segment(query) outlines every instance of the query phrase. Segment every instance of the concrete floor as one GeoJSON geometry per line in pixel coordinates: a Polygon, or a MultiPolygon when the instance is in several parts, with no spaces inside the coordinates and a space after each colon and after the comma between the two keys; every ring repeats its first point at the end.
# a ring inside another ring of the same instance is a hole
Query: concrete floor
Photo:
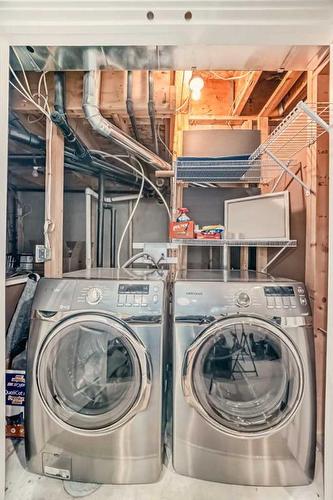
{"type": "MultiPolygon", "coordinates": [[[[151,485],[139,485],[123,486],[103,485],[95,492],[86,496],[90,500],[206,500],[268,500],[317,500],[322,500],[322,460],[321,455],[318,451],[316,477],[312,485],[304,487],[288,488],[265,488],[234,486],[197,480],[176,474],[172,470],[170,466],[165,467],[159,482],[151,485]]],[[[40,476],[27,472],[21,464],[18,455],[10,443],[8,443],[7,448],[6,500],[68,500],[74,497],[66,493],[62,481],[40,476]]],[[[21,445],[19,455],[24,451],[21,445]]]]}

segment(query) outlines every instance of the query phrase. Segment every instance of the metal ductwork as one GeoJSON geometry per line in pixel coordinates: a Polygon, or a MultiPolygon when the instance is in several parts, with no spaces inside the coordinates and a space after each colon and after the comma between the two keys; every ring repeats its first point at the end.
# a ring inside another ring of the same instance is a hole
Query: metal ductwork
{"type": "Polygon", "coordinates": [[[154,83],[152,71],[148,71],[148,93],[149,97],[148,102],[148,111],[150,120],[152,136],[155,151],[158,156],[159,154],[159,149],[157,133],[156,120],[155,110],[154,95],[154,83]]]}
{"type": "Polygon", "coordinates": [[[105,137],[110,139],[122,147],[130,154],[142,160],[157,170],[171,170],[171,165],[132,138],[115,126],[102,116],[99,108],[100,100],[101,71],[89,71],[84,74],[83,89],[83,109],[86,117],[93,129],[105,137]]]}

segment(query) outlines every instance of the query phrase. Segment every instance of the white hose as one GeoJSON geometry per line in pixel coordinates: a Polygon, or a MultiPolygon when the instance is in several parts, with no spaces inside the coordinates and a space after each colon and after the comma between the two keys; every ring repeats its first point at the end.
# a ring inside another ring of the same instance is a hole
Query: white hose
{"type": "Polygon", "coordinates": [[[122,234],[120,240],[118,248],[117,257],[117,267],[120,268],[120,255],[123,242],[127,231],[132,221],[139,204],[140,200],[141,199],[145,181],[142,164],[140,162],[140,166],[142,173],[142,177],[140,189],[137,199],[134,206],[131,214],[129,218],[122,234]]]}

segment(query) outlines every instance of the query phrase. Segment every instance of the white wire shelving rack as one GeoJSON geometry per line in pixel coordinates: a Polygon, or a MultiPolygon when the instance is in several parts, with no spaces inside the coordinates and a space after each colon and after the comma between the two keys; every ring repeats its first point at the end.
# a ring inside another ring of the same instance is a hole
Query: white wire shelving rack
{"type": "Polygon", "coordinates": [[[259,146],[249,158],[239,159],[225,159],[211,158],[207,159],[195,158],[182,158],[177,161],[175,171],[177,181],[183,181],[195,186],[206,187],[217,187],[222,184],[252,184],[267,183],[275,179],[276,181],[272,190],[274,191],[283,174],[287,174],[303,187],[307,195],[311,194],[311,189],[297,174],[297,167],[300,163],[296,156],[307,147],[312,145],[324,134],[330,131],[333,114],[333,104],[325,102],[313,103],[307,103],[300,101],[296,106],[276,128],[263,144],[259,146]]]}
{"type": "Polygon", "coordinates": [[[233,247],[279,248],[279,250],[266,264],[260,271],[265,272],[278,257],[285,251],[290,248],[297,248],[297,240],[288,240],[284,239],[280,240],[269,239],[263,240],[265,239],[232,239],[222,238],[218,240],[202,239],[173,239],[171,244],[176,244],[180,246],[191,247],[223,247],[223,265],[226,270],[229,264],[229,259],[228,248],[233,247]]]}

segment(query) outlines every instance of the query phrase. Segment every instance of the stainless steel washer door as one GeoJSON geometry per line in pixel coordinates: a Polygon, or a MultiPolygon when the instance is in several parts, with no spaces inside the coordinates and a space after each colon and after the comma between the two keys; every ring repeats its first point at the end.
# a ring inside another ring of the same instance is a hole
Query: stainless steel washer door
{"type": "Polygon", "coordinates": [[[37,380],[40,396],[50,415],[64,425],[87,431],[100,431],[121,426],[147,405],[150,389],[150,365],[148,355],[143,345],[132,331],[120,321],[101,314],[81,314],[67,319],[56,327],[47,338],[39,354],[36,369],[37,380]]]}
{"type": "Polygon", "coordinates": [[[186,353],[183,374],[183,390],[187,400],[209,423],[229,434],[241,437],[259,437],[278,429],[285,425],[296,412],[303,396],[303,368],[301,359],[294,345],[284,332],[276,324],[251,316],[234,316],[222,320],[207,328],[194,342],[186,353]]]}

